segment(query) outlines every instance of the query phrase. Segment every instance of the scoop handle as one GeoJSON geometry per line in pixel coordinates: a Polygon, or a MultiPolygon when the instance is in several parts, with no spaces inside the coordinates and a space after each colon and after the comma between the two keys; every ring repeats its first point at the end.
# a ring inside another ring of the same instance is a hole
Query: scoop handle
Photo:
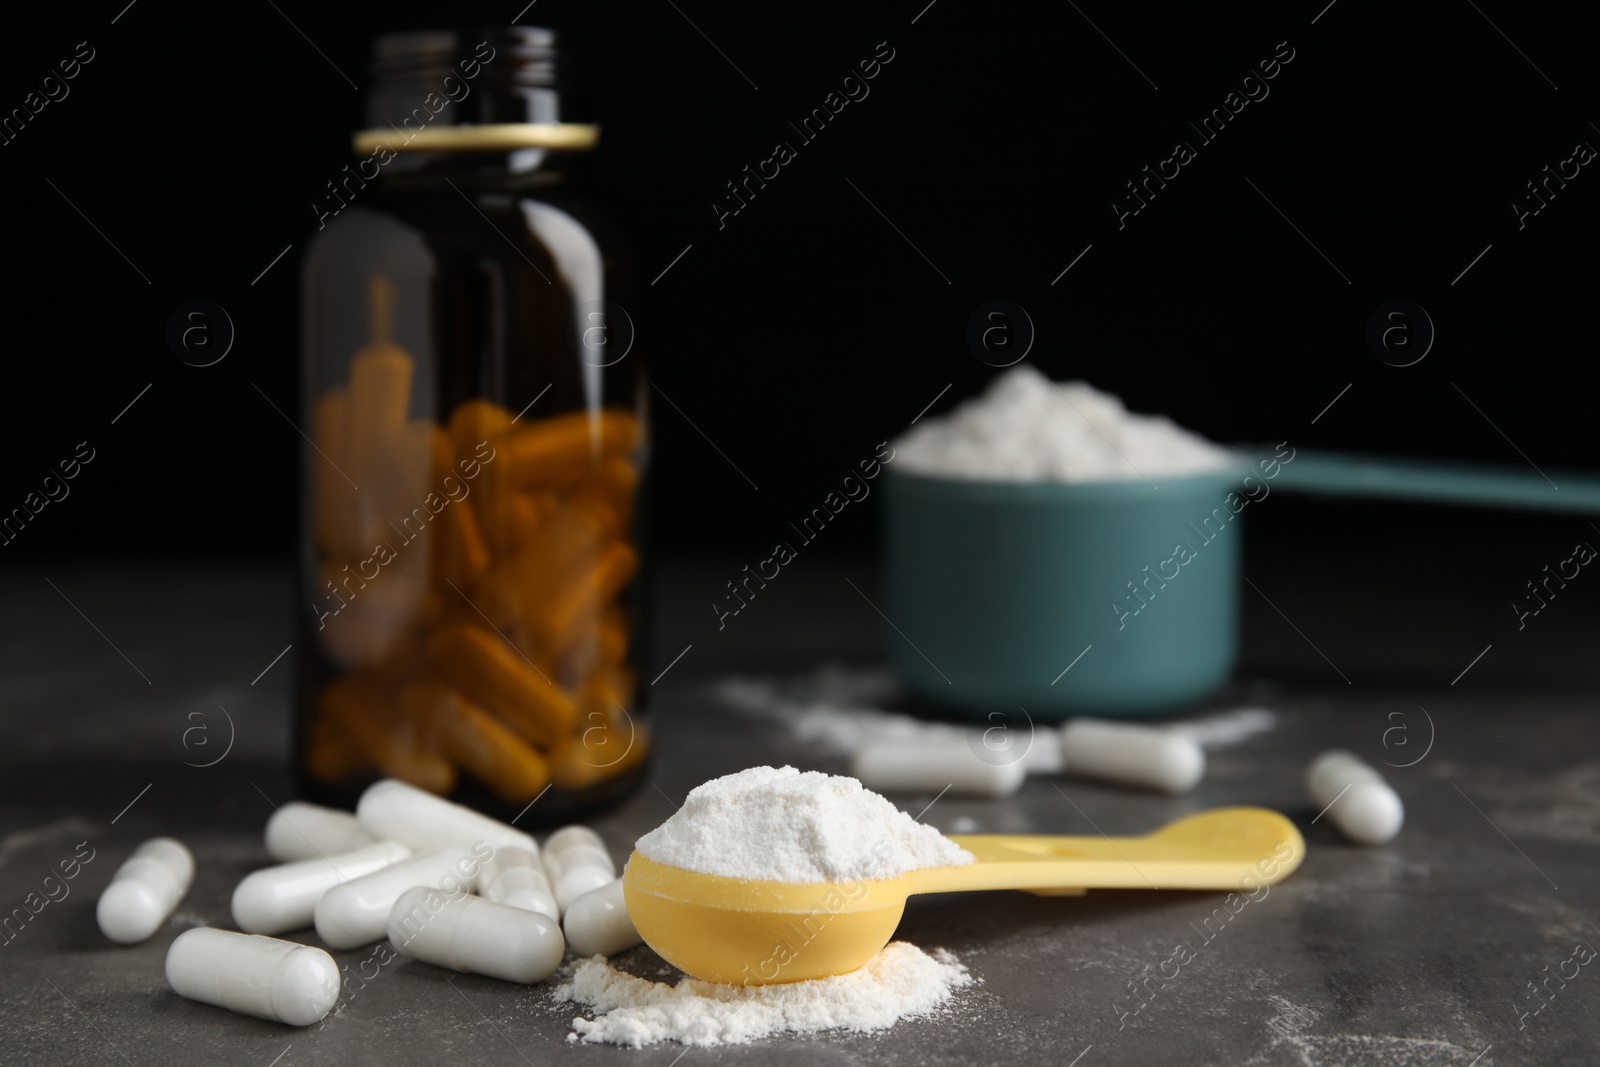
{"type": "Polygon", "coordinates": [[[1185,817],[1143,837],[987,835],[954,836],[952,840],[977,856],[975,864],[924,869],[914,874],[912,893],[1015,889],[1057,893],[1088,889],[1235,889],[1248,893],[1281,880],[1298,867],[1306,852],[1303,840],[1295,825],[1280,813],[1255,807],[1229,807],[1185,817]]]}
{"type": "Polygon", "coordinates": [[[1274,480],[1264,484],[1289,491],[1328,496],[1388,498],[1420,502],[1471,504],[1528,510],[1600,515],[1600,477],[1568,470],[1543,471],[1529,463],[1526,468],[1387,458],[1303,450],[1290,462],[1281,465],[1274,480]]]}

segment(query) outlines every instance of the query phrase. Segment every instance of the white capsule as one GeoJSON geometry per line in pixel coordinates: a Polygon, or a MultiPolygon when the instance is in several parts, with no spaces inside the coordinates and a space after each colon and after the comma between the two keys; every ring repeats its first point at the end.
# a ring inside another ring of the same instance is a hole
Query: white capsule
{"type": "Polygon", "coordinates": [[[99,927],[108,939],[125,944],[141,942],[149,938],[173,912],[192,883],[195,867],[193,855],[180,841],[166,837],[157,837],[142,843],[118,869],[99,899],[96,912],[99,927]]]}
{"type": "Polygon", "coordinates": [[[377,840],[398,840],[418,851],[457,846],[465,849],[482,840],[496,849],[505,845],[523,848],[538,854],[538,848],[531,836],[508,825],[399,781],[387,778],[374,784],[364,792],[357,805],[357,817],[362,827],[377,840]]]}
{"type": "Polygon", "coordinates": [[[268,821],[265,832],[265,843],[269,856],[281,863],[347,852],[372,844],[376,839],[363,830],[355,815],[348,812],[297,801],[284,804],[268,821]]]}
{"type": "Polygon", "coordinates": [[[389,941],[401,954],[465,973],[478,974],[518,983],[533,983],[548,977],[561,962],[565,946],[560,927],[547,916],[461,893],[453,895],[434,889],[417,887],[406,891],[395,903],[385,924],[389,941]]]}
{"type": "Polygon", "coordinates": [[[601,955],[612,956],[641,943],[641,938],[629,916],[625,905],[622,880],[618,878],[575,899],[565,913],[562,922],[567,944],[581,956],[601,955]]]}
{"type": "Polygon", "coordinates": [[[548,836],[544,844],[545,853],[558,854],[573,846],[583,846],[605,850],[605,844],[603,838],[589,827],[579,824],[571,824],[555,831],[548,836]]]}
{"type": "Polygon", "coordinates": [[[341,985],[338,970],[330,954],[320,949],[273,938],[204,927],[187,930],[172,943],[166,956],[165,973],[170,987],[181,996],[241,1013],[294,1026],[307,1026],[325,1017],[337,1001],[341,985]]]}
{"type": "MultiPolygon", "coordinates": [[[[858,751],[853,760],[851,774],[872,790],[885,793],[917,793],[936,794],[946,790],[953,795],[999,798],[1010,796],[1020,788],[1028,772],[1023,751],[996,752],[991,755],[994,762],[981,758],[963,736],[948,739],[887,741],[870,743],[858,751]]],[[[981,745],[974,734],[973,745],[981,745]]]]}
{"type": "Polygon", "coordinates": [[[1193,738],[1163,728],[1075,717],[1061,732],[1061,748],[1066,773],[1174,794],[1191,791],[1202,779],[1205,767],[1204,752],[1193,738]]]}
{"type": "Polygon", "coordinates": [[[1035,724],[1023,762],[1028,774],[1058,774],[1064,771],[1064,761],[1061,749],[1060,732],[1057,728],[1035,724]]]}
{"type": "Polygon", "coordinates": [[[387,917],[395,902],[405,891],[414,887],[440,888],[451,894],[467,892],[474,883],[482,858],[489,854],[487,848],[476,854],[457,848],[447,848],[409,859],[329,889],[314,906],[314,924],[319,937],[334,949],[348,949],[383,939],[387,917]]]}
{"type": "Polygon", "coordinates": [[[477,882],[477,893],[489,901],[541,914],[559,922],[560,913],[543,866],[538,856],[524,849],[507,846],[497,849],[494,855],[482,863],[477,882]]]}
{"type": "Polygon", "coordinates": [[[310,927],[313,923],[315,906],[326,892],[336,886],[367,875],[408,858],[412,854],[406,846],[397,842],[380,842],[353,851],[286,864],[256,871],[244,878],[235,889],[232,899],[232,914],[238,927],[249,934],[273,934],[310,927]]]}
{"type": "Polygon", "coordinates": [[[560,829],[547,840],[543,860],[556,902],[562,913],[579,897],[612,881],[617,875],[612,859],[600,836],[586,827],[575,825],[560,829]]]}
{"type": "Polygon", "coordinates": [[[1330,750],[1319,755],[1307,768],[1306,786],[1315,803],[1346,836],[1359,843],[1374,845],[1387,843],[1397,835],[1404,822],[1404,809],[1401,799],[1378,772],[1347,750],[1330,750]]]}

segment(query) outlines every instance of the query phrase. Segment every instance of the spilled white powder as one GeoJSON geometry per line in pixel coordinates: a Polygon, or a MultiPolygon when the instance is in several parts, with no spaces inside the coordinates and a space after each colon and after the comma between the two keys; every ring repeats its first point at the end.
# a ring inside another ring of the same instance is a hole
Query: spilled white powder
{"type": "Polygon", "coordinates": [[[810,883],[887,878],[925,867],[973,863],[975,858],[933,828],[920,823],[853,778],[783,767],[760,766],[712,780],[691,791],[680,809],[663,824],[636,841],[638,852],[657,862],[697,872],[752,879],[810,883]]]}
{"type": "Polygon", "coordinates": [[[781,1033],[808,1033],[836,1029],[864,1032],[886,1029],[905,1018],[928,1015],[945,1007],[956,990],[975,981],[954,955],[940,948],[929,954],[906,942],[891,942],[862,969],[843,975],[786,984],[737,986],[684,978],[674,986],[648,981],[617,970],[599,955],[579,962],[571,977],[553,991],[556,1001],[581,1003],[593,1009],[594,1018],[575,1018],[567,1040],[639,1047],[667,1040],[697,1046],[746,1043],[781,1033]]]}
{"type": "Polygon", "coordinates": [[[1207,750],[1234,747],[1259,734],[1268,732],[1276,727],[1277,718],[1270,710],[1254,707],[1243,707],[1170,724],[1169,728],[1174,732],[1187,736],[1207,750]]]}
{"type": "MultiPolygon", "coordinates": [[[[720,701],[746,714],[781,727],[792,739],[846,757],[873,743],[903,741],[909,743],[960,740],[966,732],[974,746],[993,745],[995,734],[985,735],[996,723],[992,718],[974,726],[923,719],[883,709],[882,705],[900,701],[904,695],[892,669],[826,664],[810,673],[782,676],[729,676],[718,681],[713,690],[720,701]]],[[[1217,711],[1165,724],[1174,731],[1190,737],[1207,750],[1229,749],[1276,728],[1277,714],[1265,708],[1248,706],[1217,711]]],[[[1061,774],[1064,770],[1058,728],[1029,720],[1005,720],[1006,741],[1025,750],[1022,757],[1029,774],[1061,774]]]]}
{"type": "Polygon", "coordinates": [[[869,744],[900,741],[919,743],[968,739],[975,751],[994,747],[998,738],[1019,747],[1029,774],[1055,774],[1064,770],[1058,730],[1038,722],[1005,720],[1003,734],[990,732],[996,723],[990,719],[977,726],[921,719],[876,707],[903,698],[897,676],[891,669],[852,668],[827,663],[814,673],[781,680],[733,675],[717,683],[714,692],[725,704],[783,727],[794,739],[848,757],[869,744]]]}
{"type": "Polygon", "coordinates": [[[895,469],[932,476],[1001,481],[1085,482],[1199,473],[1228,467],[1233,460],[1229,452],[1163,417],[1130,413],[1118,398],[1080,381],[1055,383],[1025,363],[998,376],[982,396],[965,402],[949,414],[926,421],[895,442],[895,469]]]}

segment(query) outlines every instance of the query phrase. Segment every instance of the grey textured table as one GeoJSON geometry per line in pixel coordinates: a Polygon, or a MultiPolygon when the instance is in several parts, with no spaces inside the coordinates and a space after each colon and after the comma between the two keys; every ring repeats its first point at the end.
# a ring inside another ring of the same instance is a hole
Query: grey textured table
{"type": "MultiPolygon", "coordinates": [[[[1184,813],[1235,802],[1273,806],[1296,818],[1310,849],[1303,868],[1206,940],[1200,930],[1222,894],[1099,891],[1076,899],[999,894],[914,900],[898,936],[955,951],[981,981],[961,993],[950,1012],[873,1035],[835,1034],[688,1051],[681,1063],[979,1063],[1457,1064],[1594,1062],[1600,1048],[1600,971],[1553,979],[1580,942],[1600,946],[1600,760],[1593,743],[1593,622],[1566,627],[1508,668],[1489,658],[1456,686],[1444,684],[1471,656],[1470,636],[1405,655],[1361,641],[1362,616],[1318,619],[1318,642],[1359,685],[1348,685],[1274,613],[1247,603],[1245,661],[1236,687],[1213,706],[1248,700],[1274,710],[1277,729],[1212,755],[1207,781],[1192,795],[1172,800],[1065,779],[1034,779],[1005,803],[940,799],[926,820],[996,832],[1139,833],[1184,813]],[[1406,829],[1390,848],[1347,846],[1310,807],[1299,781],[1307,758],[1334,743],[1398,763],[1420,755],[1432,734],[1432,749],[1414,766],[1390,774],[1409,807],[1406,829]],[[1182,941],[1195,953],[1171,980],[1149,979],[1182,941]],[[1418,677],[1434,678],[1426,715],[1409,698],[1418,677]],[[1404,724],[1409,748],[1383,747],[1383,732],[1404,724]]],[[[286,572],[270,569],[76,568],[62,564],[5,572],[1,649],[0,906],[9,915],[84,841],[94,853],[63,899],[46,904],[0,946],[0,1063],[122,1063],[333,1064],[679,1063],[676,1045],[637,1050],[568,1045],[572,1007],[553,1003],[547,986],[523,988],[401,961],[386,966],[322,1026],[296,1031],[179,999],[164,985],[161,960],[173,937],[195,923],[227,924],[230,890],[244,873],[267,862],[259,835],[272,802],[287,799],[288,657],[261,673],[290,640],[286,572]],[[124,949],[107,944],[94,925],[94,900],[133,845],[159,832],[183,837],[199,859],[195,886],[174,917],[149,943],[124,949]],[[185,766],[218,754],[228,734],[223,707],[236,727],[232,750],[213,767],[185,766]]],[[[882,625],[841,578],[873,590],[871,568],[816,561],[718,633],[705,606],[723,579],[714,568],[676,567],[658,583],[657,664],[694,645],[652,691],[660,744],[651,784],[597,824],[619,858],[698,781],[756,763],[785,761],[838,772],[844,761],[718,703],[711,683],[725,674],[810,672],[822,661],[882,662],[882,625]]],[[[664,967],[646,948],[619,961],[649,978],[664,967]]],[[[914,811],[928,798],[897,798],[914,811]]],[[[370,953],[335,953],[344,964],[370,953]]]]}

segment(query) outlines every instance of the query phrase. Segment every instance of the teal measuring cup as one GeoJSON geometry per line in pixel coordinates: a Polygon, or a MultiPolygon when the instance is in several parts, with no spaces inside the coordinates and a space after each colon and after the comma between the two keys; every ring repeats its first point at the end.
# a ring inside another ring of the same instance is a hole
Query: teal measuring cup
{"type": "Polygon", "coordinates": [[[1272,493],[1280,491],[1600,514],[1600,478],[1584,474],[1382,459],[1303,451],[1281,455],[1239,449],[1233,466],[1199,475],[1081,483],[1001,482],[938,478],[889,469],[884,486],[886,605],[890,659],[911,691],[943,707],[978,712],[1023,708],[1037,720],[1052,720],[1079,713],[1121,717],[1158,716],[1204,698],[1228,680],[1237,658],[1243,520],[1272,493]]]}

